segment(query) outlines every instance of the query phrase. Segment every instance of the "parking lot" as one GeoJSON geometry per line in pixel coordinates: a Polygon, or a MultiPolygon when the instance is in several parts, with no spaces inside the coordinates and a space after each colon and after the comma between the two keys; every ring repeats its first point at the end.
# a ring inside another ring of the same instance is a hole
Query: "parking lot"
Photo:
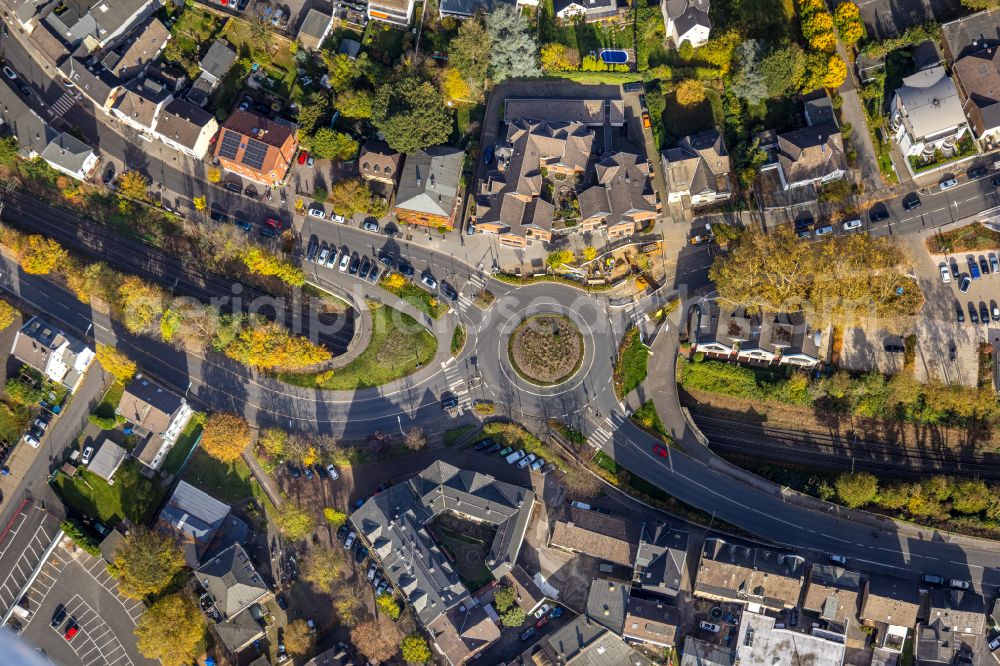
{"type": "Polygon", "coordinates": [[[0,586],[0,612],[6,613],[18,600],[18,596],[55,536],[59,530],[59,521],[36,505],[28,503],[12,518],[0,536],[0,575],[2,579],[0,586]]]}
{"type": "Polygon", "coordinates": [[[133,630],[144,609],[143,603],[117,595],[115,580],[106,572],[106,562],[74,548],[72,552],[66,549],[64,544],[56,548],[28,592],[28,608],[33,614],[25,626],[22,638],[34,646],[43,650],[50,660],[63,666],[152,666],[156,663],[139,655],[136,650],[133,630]],[[60,604],[66,610],[65,618],[52,627],[52,620],[60,604]],[[78,627],[78,633],[69,640],[64,637],[71,621],[78,627]]]}

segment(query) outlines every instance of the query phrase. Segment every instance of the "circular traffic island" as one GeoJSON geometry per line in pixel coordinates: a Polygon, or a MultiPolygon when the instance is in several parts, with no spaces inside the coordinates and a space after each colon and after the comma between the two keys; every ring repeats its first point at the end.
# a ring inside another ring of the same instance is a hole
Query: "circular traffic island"
{"type": "Polygon", "coordinates": [[[528,317],[521,321],[508,339],[508,353],[511,364],[522,379],[540,386],[550,386],[562,383],[574,375],[580,367],[584,357],[583,337],[576,325],[567,316],[552,314],[541,314],[528,317]]]}

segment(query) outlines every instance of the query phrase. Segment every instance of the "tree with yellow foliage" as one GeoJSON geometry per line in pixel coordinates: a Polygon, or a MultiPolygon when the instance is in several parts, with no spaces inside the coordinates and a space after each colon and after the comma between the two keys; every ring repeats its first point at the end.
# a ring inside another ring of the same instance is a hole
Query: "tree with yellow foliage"
{"type": "Polygon", "coordinates": [[[116,300],[118,286],[121,276],[102,262],[96,262],[82,267],[74,266],[66,271],[67,284],[81,302],[89,304],[96,300],[110,303],[116,300]]]}
{"type": "Polygon", "coordinates": [[[266,370],[292,370],[305,368],[329,360],[331,356],[330,352],[323,347],[312,343],[305,338],[291,335],[287,328],[273,322],[257,321],[245,326],[225,350],[226,355],[246,365],[266,370]]]}
{"type": "Polygon", "coordinates": [[[207,178],[209,182],[213,183],[217,183],[221,182],[222,173],[220,169],[213,167],[208,170],[207,174],[207,178]]]}
{"type": "Polygon", "coordinates": [[[137,364],[120,350],[103,343],[97,342],[95,356],[101,366],[117,380],[121,382],[126,382],[134,376],[137,370],[137,364]]]}
{"type": "Polygon", "coordinates": [[[457,101],[468,101],[471,97],[471,88],[467,81],[457,69],[450,67],[444,69],[441,74],[440,85],[442,93],[446,100],[457,101]]]}
{"type": "Polygon", "coordinates": [[[192,203],[195,209],[200,212],[205,210],[207,207],[207,200],[205,196],[199,196],[193,198],[192,203]]]}
{"type": "Polygon", "coordinates": [[[591,261],[595,259],[597,255],[597,250],[592,246],[588,246],[583,249],[582,253],[585,261],[591,261]]]}
{"type": "Polygon", "coordinates": [[[117,300],[117,306],[122,322],[131,333],[142,333],[148,331],[154,323],[158,323],[162,316],[165,308],[166,294],[161,288],[148,282],[137,276],[126,276],[118,287],[117,300]]]}
{"type": "Polygon", "coordinates": [[[18,312],[11,304],[4,300],[0,300],[0,331],[4,330],[13,323],[18,313],[18,312]]]}
{"type": "Polygon", "coordinates": [[[543,70],[548,71],[565,71],[578,69],[580,65],[580,59],[578,51],[574,49],[570,49],[561,43],[554,42],[542,46],[540,54],[540,59],[543,70]]]}
{"type": "Polygon", "coordinates": [[[146,200],[149,183],[145,176],[138,172],[133,170],[128,170],[121,174],[117,182],[117,190],[123,196],[131,199],[142,200],[146,200]]]}
{"type": "Polygon", "coordinates": [[[384,288],[391,290],[397,290],[403,288],[407,282],[404,276],[399,273],[393,272],[384,276],[382,280],[384,288]]]}
{"type": "Polygon", "coordinates": [[[847,72],[847,67],[842,58],[835,54],[830,57],[827,72],[823,80],[823,85],[828,88],[835,89],[839,88],[846,80],[847,72]]]}
{"type": "Polygon", "coordinates": [[[45,275],[68,265],[68,253],[57,241],[38,235],[32,235],[27,237],[25,245],[21,252],[19,263],[24,272],[30,274],[45,275]]]}
{"type": "Polygon", "coordinates": [[[675,92],[677,103],[685,107],[698,105],[705,100],[705,93],[703,84],[697,80],[691,79],[687,79],[678,84],[675,92]]]}
{"type": "Polygon", "coordinates": [[[303,270],[280,258],[274,254],[256,245],[252,245],[245,248],[242,258],[243,262],[251,272],[266,276],[275,276],[291,286],[303,286],[306,277],[303,270]]]}
{"type": "Polygon", "coordinates": [[[865,36],[866,32],[865,26],[860,16],[860,11],[857,5],[849,0],[846,0],[837,6],[833,15],[833,21],[841,40],[848,46],[854,45],[865,36]]]}
{"type": "Polygon", "coordinates": [[[201,444],[207,454],[223,462],[231,462],[237,460],[250,443],[252,438],[252,434],[249,424],[239,415],[227,412],[217,412],[210,415],[205,422],[202,435],[201,444]]]}

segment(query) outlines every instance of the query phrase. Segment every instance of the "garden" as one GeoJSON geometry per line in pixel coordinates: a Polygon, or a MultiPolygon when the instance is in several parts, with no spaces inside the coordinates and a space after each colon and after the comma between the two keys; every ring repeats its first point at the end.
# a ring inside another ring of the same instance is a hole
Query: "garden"
{"type": "Polygon", "coordinates": [[[642,340],[640,332],[636,326],[627,331],[620,345],[618,355],[618,361],[615,368],[614,381],[616,397],[620,400],[641,384],[646,379],[649,350],[642,340]]]}
{"type": "Polygon", "coordinates": [[[584,354],[583,338],[578,328],[569,318],[561,315],[536,315],[524,319],[511,334],[508,341],[508,354],[513,367],[522,378],[539,385],[553,385],[563,382],[576,373],[582,363],[584,354]]]}
{"type": "Polygon", "coordinates": [[[978,221],[971,224],[944,232],[938,231],[933,235],[928,237],[925,242],[929,252],[933,254],[994,250],[1000,248],[1000,233],[984,226],[978,221]]]}

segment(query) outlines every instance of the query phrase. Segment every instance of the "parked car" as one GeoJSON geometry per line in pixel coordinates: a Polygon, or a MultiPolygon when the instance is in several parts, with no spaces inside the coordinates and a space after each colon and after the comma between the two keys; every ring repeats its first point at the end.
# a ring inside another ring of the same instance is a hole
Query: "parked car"
{"type": "Polygon", "coordinates": [[[246,220],[235,219],[233,224],[244,232],[248,232],[252,231],[252,224],[246,220]]]}
{"type": "Polygon", "coordinates": [[[441,282],[441,293],[445,296],[450,300],[455,302],[458,298],[458,294],[452,286],[446,282],[441,282]]]}
{"type": "Polygon", "coordinates": [[[869,216],[872,223],[880,222],[889,219],[890,216],[889,211],[885,204],[880,203],[873,206],[870,210],[869,216]]]}
{"type": "MultiPolygon", "coordinates": [[[[319,252],[318,259],[318,263],[325,265],[329,257],[331,252],[331,248],[324,242],[322,247],[319,252]]],[[[308,254],[307,257],[308,260],[308,254]]]]}
{"type": "Polygon", "coordinates": [[[644,85],[642,81],[636,81],[623,84],[623,92],[629,93],[630,92],[642,92],[644,89],[644,85]]]}
{"type": "Polygon", "coordinates": [[[280,220],[273,218],[267,218],[265,221],[266,226],[276,230],[280,230],[283,228],[283,224],[280,220]]]}
{"type": "Polygon", "coordinates": [[[430,274],[426,273],[422,273],[420,279],[421,282],[430,289],[434,290],[437,286],[437,281],[430,274]]]}
{"type": "Polygon", "coordinates": [[[348,269],[348,273],[351,275],[357,275],[360,264],[360,259],[358,255],[352,254],[351,260],[348,269]]]}
{"type": "Polygon", "coordinates": [[[301,150],[298,156],[298,164],[303,165],[309,156],[309,152],[306,150],[301,150]]]}
{"type": "Polygon", "coordinates": [[[944,585],[946,581],[943,577],[938,575],[932,574],[923,574],[921,577],[921,582],[926,584],[933,585],[944,585]]]}
{"type": "Polygon", "coordinates": [[[354,544],[356,538],[356,534],[354,531],[350,531],[344,543],[344,548],[349,551],[354,544]]]}
{"type": "Polygon", "coordinates": [[[32,421],[32,425],[37,429],[44,432],[47,427],[49,423],[48,419],[44,415],[39,415],[32,421]]]}
{"type": "Polygon", "coordinates": [[[651,118],[649,112],[643,112],[641,117],[642,123],[643,128],[651,128],[651,118]]]}
{"type": "Polygon", "coordinates": [[[962,590],[966,590],[970,589],[971,585],[969,581],[958,579],[951,579],[949,582],[950,587],[954,589],[962,590]]]}
{"type": "Polygon", "coordinates": [[[537,471],[543,467],[546,462],[544,458],[537,458],[532,464],[531,462],[530,469],[533,471],[537,471]]]}
{"type": "Polygon", "coordinates": [[[949,261],[950,268],[954,279],[958,280],[960,276],[960,271],[957,260],[955,258],[951,258],[949,261]]]}
{"type": "Polygon", "coordinates": [[[278,235],[277,231],[272,228],[265,226],[259,228],[258,232],[260,236],[265,238],[272,239],[277,237],[278,235]]]}
{"type": "Polygon", "coordinates": [[[976,261],[974,257],[970,255],[967,259],[967,261],[972,279],[980,279],[980,271],[976,261]]]}
{"type": "Polygon", "coordinates": [[[905,349],[904,345],[893,342],[884,342],[884,350],[888,353],[904,353],[905,349]]]}
{"type": "Polygon", "coordinates": [[[493,445],[494,442],[492,438],[487,438],[482,440],[474,445],[474,450],[479,451],[488,448],[493,445]]]}
{"type": "Polygon", "coordinates": [[[518,462],[522,458],[526,455],[524,450],[518,450],[506,457],[506,462],[509,464],[514,464],[518,462]]]}
{"type": "Polygon", "coordinates": [[[1000,273],[1000,261],[994,253],[989,253],[989,260],[991,269],[991,273],[1000,273]]]}
{"type": "Polygon", "coordinates": [[[501,445],[498,443],[494,443],[483,451],[484,454],[491,455],[497,453],[501,449],[501,445]]]}
{"type": "Polygon", "coordinates": [[[997,636],[988,643],[988,647],[991,652],[1000,649],[1000,636],[997,636]]]}
{"type": "Polygon", "coordinates": [[[534,616],[536,618],[540,618],[548,613],[549,609],[550,611],[552,607],[549,603],[545,603],[535,611],[534,616]]]}
{"type": "Polygon", "coordinates": [[[969,309],[970,324],[976,325],[979,324],[979,320],[978,313],[974,304],[970,302],[968,305],[969,309]]]}
{"type": "Polygon", "coordinates": [[[979,260],[979,265],[983,276],[989,275],[991,271],[989,263],[985,256],[980,255],[979,260]]]}
{"type": "Polygon", "coordinates": [[[991,317],[994,322],[1000,322],[1000,307],[998,307],[995,301],[991,301],[991,317]]]}
{"type": "Polygon", "coordinates": [[[719,633],[720,629],[719,625],[705,621],[704,620],[699,622],[699,628],[706,631],[713,633],[719,633]]]}
{"type": "Polygon", "coordinates": [[[409,264],[404,261],[400,260],[398,267],[398,272],[405,277],[412,277],[415,273],[414,268],[409,264]]]}
{"type": "Polygon", "coordinates": [[[954,178],[950,178],[941,182],[939,187],[941,191],[946,191],[958,185],[958,181],[954,178]]]}
{"type": "MultiPolygon", "coordinates": [[[[308,242],[306,253],[306,261],[311,262],[315,262],[320,246],[318,240],[314,238],[308,242]]],[[[328,249],[325,242],[323,244],[324,249],[328,249]]]]}
{"type": "Polygon", "coordinates": [[[373,260],[368,276],[368,281],[373,284],[377,283],[378,279],[381,274],[381,270],[378,266],[373,260]]]}
{"type": "Polygon", "coordinates": [[[287,465],[288,470],[292,479],[297,479],[301,477],[301,472],[295,464],[289,462],[287,465]]]}
{"type": "Polygon", "coordinates": [[[913,210],[920,207],[922,203],[919,197],[916,193],[912,193],[904,199],[902,203],[904,210],[909,211],[913,210]]]}
{"type": "Polygon", "coordinates": [[[257,190],[249,186],[244,189],[243,194],[248,198],[253,199],[257,199],[259,197],[257,190]]]}
{"type": "Polygon", "coordinates": [[[346,272],[348,268],[350,261],[350,254],[346,250],[342,252],[338,269],[341,272],[346,272]]]}
{"type": "Polygon", "coordinates": [[[26,433],[23,437],[23,441],[33,448],[39,448],[39,440],[30,433],[26,433]]]}
{"type": "Polygon", "coordinates": [[[315,159],[313,155],[310,155],[307,159],[306,164],[308,168],[313,168],[315,159]]]}
{"type": "Polygon", "coordinates": [[[114,164],[109,164],[103,176],[102,181],[105,186],[110,186],[113,182],[115,178],[116,174],[116,170],[114,164]]]}
{"type": "Polygon", "coordinates": [[[336,480],[339,478],[339,474],[333,464],[328,464],[325,469],[329,475],[331,480],[336,480]]]}
{"type": "Polygon", "coordinates": [[[495,150],[493,146],[488,146],[484,152],[483,163],[487,165],[491,163],[493,159],[495,150]]]}
{"type": "Polygon", "coordinates": [[[841,566],[847,566],[847,557],[840,555],[830,555],[829,559],[831,563],[840,565],[841,566]]]}
{"type": "Polygon", "coordinates": [[[365,280],[368,274],[371,264],[370,259],[366,256],[361,260],[360,268],[358,272],[358,276],[361,280],[365,280]]]}
{"type": "Polygon", "coordinates": [[[939,267],[943,283],[948,285],[951,281],[951,277],[950,272],[946,264],[942,262],[939,267]]]}
{"type": "Polygon", "coordinates": [[[972,180],[986,176],[988,172],[987,168],[983,167],[974,167],[976,168],[969,169],[967,173],[968,178],[972,180]]]}
{"type": "Polygon", "coordinates": [[[534,454],[527,454],[526,456],[520,459],[517,463],[517,468],[523,468],[527,466],[533,462],[538,457],[534,454]]]}
{"type": "Polygon", "coordinates": [[[815,235],[819,236],[825,235],[833,232],[833,228],[831,225],[828,224],[821,227],[817,227],[815,230],[815,235]]]}
{"type": "Polygon", "coordinates": [[[310,207],[308,210],[308,215],[315,218],[322,219],[326,219],[326,213],[324,209],[317,207],[310,207]]]}
{"type": "Polygon", "coordinates": [[[224,187],[228,190],[237,194],[241,194],[243,190],[242,184],[234,182],[227,182],[224,187]]]}
{"type": "Polygon", "coordinates": [[[338,528],[336,535],[337,539],[341,541],[345,540],[350,530],[349,525],[345,523],[338,528]]]}
{"type": "Polygon", "coordinates": [[[344,224],[347,222],[347,218],[345,216],[334,213],[331,217],[331,220],[335,222],[340,224],[344,224]]]}
{"type": "Polygon", "coordinates": [[[85,465],[89,464],[94,452],[94,446],[86,446],[83,451],[81,458],[81,463],[85,465]]]}
{"type": "Polygon", "coordinates": [[[990,321],[990,314],[989,310],[984,302],[980,301],[979,307],[980,317],[981,320],[984,324],[990,321]]]}
{"type": "Polygon", "coordinates": [[[542,475],[547,474],[557,469],[556,465],[554,463],[548,462],[541,470],[542,475]]]}
{"type": "Polygon", "coordinates": [[[59,604],[56,608],[51,620],[51,626],[54,628],[58,628],[66,617],[67,613],[65,606],[63,604],[59,604]]]}
{"type": "Polygon", "coordinates": [[[549,622],[550,618],[548,615],[543,615],[535,624],[535,628],[541,628],[549,622]]]}
{"type": "MultiPolygon", "coordinates": [[[[862,220],[859,218],[853,218],[855,219],[848,220],[843,223],[843,231],[849,231],[860,228],[862,225],[862,220]]],[[[874,212],[872,212],[872,222],[878,221],[874,217],[874,212]]]]}
{"type": "Polygon", "coordinates": [[[71,641],[79,632],[79,627],[75,619],[71,618],[67,625],[65,630],[64,637],[67,641],[71,641]]]}
{"type": "Polygon", "coordinates": [[[283,594],[278,594],[275,598],[278,605],[281,610],[287,610],[288,606],[287,602],[283,594]]]}
{"type": "Polygon", "coordinates": [[[392,269],[394,262],[393,256],[386,252],[383,251],[378,253],[378,260],[388,268],[392,269]]]}
{"type": "Polygon", "coordinates": [[[549,616],[553,619],[557,619],[563,615],[563,608],[560,606],[556,606],[549,612],[549,616]]]}
{"type": "Polygon", "coordinates": [[[450,395],[442,397],[441,402],[441,406],[443,410],[448,410],[457,408],[459,402],[457,396],[450,395]]]}
{"type": "Polygon", "coordinates": [[[587,503],[579,501],[572,501],[570,506],[583,510],[591,510],[591,506],[587,503]]]}
{"type": "Polygon", "coordinates": [[[370,220],[363,223],[362,228],[368,231],[377,233],[380,228],[378,223],[370,220]]]}
{"type": "Polygon", "coordinates": [[[957,322],[960,324],[964,323],[965,320],[964,311],[959,303],[957,306],[956,310],[957,316],[957,322]]]}
{"type": "Polygon", "coordinates": [[[3,71],[6,77],[11,80],[16,80],[19,76],[8,66],[4,66],[3,71]]]}
{"type": "Polygon", "coordinates": [[[966,293],[971,285],[971,281],[970,277],[966,275],[967,276],[963,276],[959,288],[961,293],[966,293]]]}
{"type": "Polygon", "coordinates": [[[529,627],[526,631],[520,634],[520,640],[525,641],[529,640],[533,636],[534,636],[537,631],[535,627],[529,627]]]}
{"type": "Polygon", "coordinates": [[[506,446],[499,451],[498,454],[501,457],[505,457],[510,454],[513,450],[513,447],[509,446],[506,446]]]}
{"type": "Polygon", "coordinates": [[[314,476],[312,469],[309,465],[303,465],[303,471],[304,475],[307,480],[312,480],[314,476]]]}

